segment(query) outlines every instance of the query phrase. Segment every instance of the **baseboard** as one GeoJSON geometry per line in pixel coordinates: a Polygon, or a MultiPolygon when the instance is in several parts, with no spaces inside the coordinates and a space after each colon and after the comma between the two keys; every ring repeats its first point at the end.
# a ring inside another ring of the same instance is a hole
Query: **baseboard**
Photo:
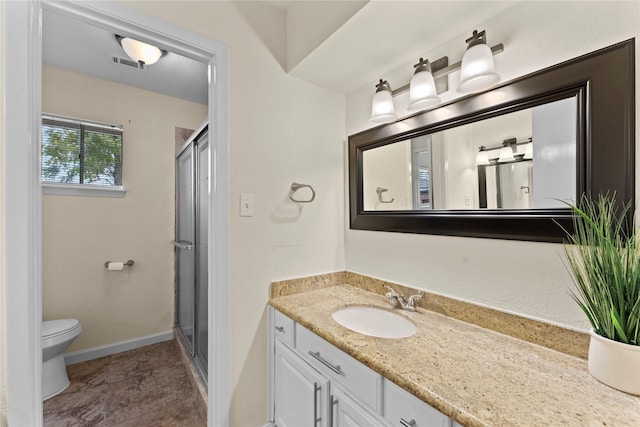
{"type": "Polygon", "coordinates": [[[165,341],[172,340],[174,336],[172,329],[168,331],[114,343],[68,353],[64,355],[66,365],[69,365],[95,359],[153,344],[165,341]]]}

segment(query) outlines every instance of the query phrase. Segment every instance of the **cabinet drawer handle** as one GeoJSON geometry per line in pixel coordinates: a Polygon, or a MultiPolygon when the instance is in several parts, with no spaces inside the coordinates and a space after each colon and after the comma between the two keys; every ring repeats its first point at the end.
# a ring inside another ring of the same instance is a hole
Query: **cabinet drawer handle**
{"type": "Polygon", "coordinates": [[[400,420],[400,424],[404,427],[415,427],[416,423],[417,422],[413,419],[409,420],[411,421],[406,421],[405,419],[401,418],[400,420]]]}
{"type": "Polygon", "coordinates": [[[313,419],[313,423],[314,427],[318,425],[317,424],[321,419],[322,418],[318,418],[317,410],[318,406],[318,393],[321,389],[317,382],[314,382],[314,400],[313,419]]]}
{"type": "Polygon", "coordinates": [[[279,332],[284,333],[285,329],[283,326],[275,326],[275,329],[279,332]]]}
{"type": "Polygon", "coordinates": [[[337,374],[343,374],[339,365],[335,365],[335,366],[331,364],[322,358],[319,351],[315,352],[309,351],[308,353],[317,360],[337,374]]]}

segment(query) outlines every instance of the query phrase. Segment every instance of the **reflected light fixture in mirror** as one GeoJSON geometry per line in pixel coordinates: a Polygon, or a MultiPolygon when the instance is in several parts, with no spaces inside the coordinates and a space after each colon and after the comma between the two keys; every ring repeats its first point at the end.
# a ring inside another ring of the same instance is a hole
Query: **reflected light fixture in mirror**
{"type": "Polygon", "coordinates": [[[503,143],[503,147],[500,151],[498,161],[499,163],[506,162],[510,162],[515,160],[514,153],[514,148],[516,143],[516,139],[512,138],[504,141],[503,143]]]}
{"type": "Polygon", "coordinates": [[[476,156],[476,165],[489,165],[490,163],[488,155],[488,153],[485,146],[483,145],[479,147],[479,150],[476,156]]]}
{"type": "Polygon", "coordinates": [[[374,124],[381,124],[393,122],[397,117],[394,107],[392,93],[389,83],[385,80],[380,79],[379,83],[376,86],[376,91],[372,103],[372,110],[370,122],[374,124]]]}
{"type": "Polygon", "coordinates": [[[528,143],[530,144],[527,144],[523,158],[526,159],[533,159],[533,143],[528,143]]]}
{"type": "Polygon", "coordinates": [[[472,36],[466,40],[468,47],[462,59],[460,82],[458,86],[457,91],[461,93],[471,93],[480,91],[488,88],[498,83],[501,79],[500,75],[495,72],[495,68],[492,51],[486,43],[486,33],[484,30],[480,32],[474,30],[472,36]]]}
{"type": "Polygon", "coordinates": [[[125,52],[130,58],[139,63],[145,65],[151,65],[157,62],[166,52],[155,46],[130,38],[116,35],[116,38],[125,52]]]}
{"type": "Polygon", "coordinates": [[[431,71],[431,65],[428,60],[420,58],[418,64],[414,65],[415,71],[410,83],[409,96],[410,98],[408,108],[409,111],[415,111],[428,108],[439,104],[441,100],[437,93],[435,81],[431,71]]]}

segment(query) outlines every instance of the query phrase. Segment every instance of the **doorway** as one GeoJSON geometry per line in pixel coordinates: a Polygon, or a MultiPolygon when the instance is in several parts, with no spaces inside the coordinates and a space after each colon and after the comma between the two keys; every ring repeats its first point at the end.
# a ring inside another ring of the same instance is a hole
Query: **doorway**
{"type": "Polygon", "coordinates": [[[42,425],[41,379],[42,263],[42,197],[39,171],[42,57],[42,34],[41,21],[44,10],[54,11],[115,32],[123,32],[166,47],[177,53],[208,63],[210,72],[208,121],[212,125],[210,159],[214,174],[210,202],[208,239],[211,251],[208,264],[209,318],[209,425],[229,425],[229,392],[228,256],[228,142],[227,138],[228,72],[227,48],[224,44],[117,4],[109,3],[55,3],[31,1],[29,2],[3,2],[3,37],[4,49],[3,74],[6,105],[12,105],[4,111],[4,158],[3,177],[4,187],[4,245],[12,249],[5,251],[6,310],[7,386],[8,421],[12,425],[42,425]]]}

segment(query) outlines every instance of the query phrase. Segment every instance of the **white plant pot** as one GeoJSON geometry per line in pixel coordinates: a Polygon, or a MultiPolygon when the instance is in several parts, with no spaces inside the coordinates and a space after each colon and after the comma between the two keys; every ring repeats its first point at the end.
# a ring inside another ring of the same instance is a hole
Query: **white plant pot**
{"type": "Polygon", "coordinates": [[[630,394],[640,395],[640,346],[626,344],[614,341],[596,334],[593,330],[590,331],[591,337],[588,358],[588,369],[592,376],[601,382],[611,387],[630,394]]]}

